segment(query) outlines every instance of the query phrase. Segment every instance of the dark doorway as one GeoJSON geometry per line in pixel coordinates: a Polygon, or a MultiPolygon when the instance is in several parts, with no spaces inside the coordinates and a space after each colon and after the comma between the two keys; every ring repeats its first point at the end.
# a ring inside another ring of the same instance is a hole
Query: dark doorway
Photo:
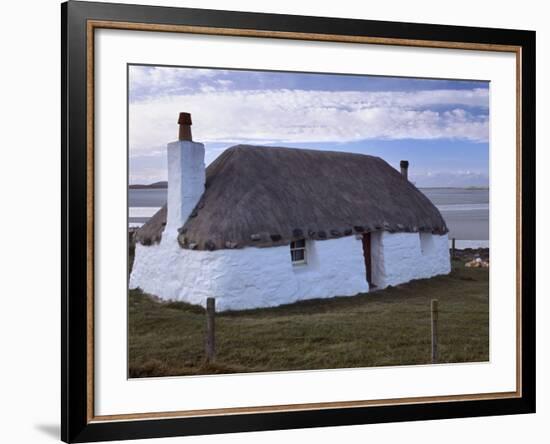
{"type": "Polygon", "coordinates": [[[365,263],[366,271],[366,278],[370,288],[375,286],[372,282],[372,265],[371,242],[371,232],[367,233],[364,233],[362,239],[363,251],[365,263]]]}

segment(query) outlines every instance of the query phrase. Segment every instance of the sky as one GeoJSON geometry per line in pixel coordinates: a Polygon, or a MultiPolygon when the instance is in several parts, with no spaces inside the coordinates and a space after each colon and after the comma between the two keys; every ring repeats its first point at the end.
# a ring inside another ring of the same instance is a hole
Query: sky
{"type": "Polygon", "coordinates": [[[129,180],[131,184],[142,183],[147,184],[166,179],[166,144],[177,139],[179,112],[191,112],[193,140],[204,143],[206,151],[206,164],[210,163],[228,147],[241,143],[362,153],[381,157],[397,169],[401,160],[409,160],[409,177],[418,187],[448,187],[489,186],[489,83],[484,81],[403,78],[359,75],[258,71],[129,65],[128,89],[129,105],[129,180]]]}

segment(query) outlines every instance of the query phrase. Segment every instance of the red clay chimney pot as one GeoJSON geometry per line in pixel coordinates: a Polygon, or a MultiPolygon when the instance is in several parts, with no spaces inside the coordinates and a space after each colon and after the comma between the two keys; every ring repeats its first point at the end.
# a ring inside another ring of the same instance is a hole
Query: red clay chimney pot
{"type": "Polygon", "coordinates": [[[191,126],[192,125],[191,114],[184,112],[180,112],[178,120],[179,128],[179,133],[178,140],[183,141],[192,141],[191,126]]]}
{"type": "Polygon", "coordinates": [[[184,112],[180,112],[178,122],[178,124],[182,125],[183,124],[188,125],[192,125],[191,114],[189,113],[184,112]]]}

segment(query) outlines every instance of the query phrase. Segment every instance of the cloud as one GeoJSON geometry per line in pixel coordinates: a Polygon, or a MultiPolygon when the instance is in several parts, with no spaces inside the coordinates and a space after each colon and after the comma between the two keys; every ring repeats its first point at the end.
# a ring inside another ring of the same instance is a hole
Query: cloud
{"type": "Polygon", "coordinates": [[[233,85],[234,82],[230,80],[222,79],[219,79],[215,80],[215,83],[223,87],[228,87],[232,85],[233,85]]]}
{"type": "Polygon", "coordinates": [[[150,67],[138,65],[130,65],[129,72],[132,100],[139,98],[144,98],[176,93],[191,90],[192,81],[206,80],[225,73],[224,70],[201,69],[197,68],[193,69],[175,69],[172,67],[150,67]]]}
{"type": "MultiPolygon", "coordinates": [[[[477,142],[486,142],[489,136],[488,89],[415,91],[411,92],[319,91],[282,89],[260,90],[227,90],[229,84],[216,88],[210,82],[192,92],[158,96],[132,102],[130,106],[130,148],[133,153],[143,154],[152,150],[156,151],[167,142],[174,140],[177,133],[177,116],[180,111],[192,112],[194,139],[203,142],[235,143],[239,142],[281,144],[285,143],[328,142],[341,143],[372,139],[459,139],[477,142]]],[[[178,85],[180,81],[171,76],[198,75],[196,70],[171,70],[156,72],[160,67],[145,75],[161,83],[178,85]]],[[[148,80],[140,78],[137,84],[148,84],[148,80]]],[[[210,70],[201,70],[203,76],[210,76],[210,70]]]]}

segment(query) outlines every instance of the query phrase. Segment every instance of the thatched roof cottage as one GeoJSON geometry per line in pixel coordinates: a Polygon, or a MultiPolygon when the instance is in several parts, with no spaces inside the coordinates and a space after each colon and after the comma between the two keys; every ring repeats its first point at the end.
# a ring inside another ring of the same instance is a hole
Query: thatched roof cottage
{"type": "Polygon", "coordinates": [[[218,310],[273,306],[304,299],[351,295],[450,272],[447,226],[436,207],[407,178],[408,162],[402,161],[400,173],[379,157],[351,153],[242,145],[227,148],[207,169],[204,165],[204,146],[191,140],[191,115],[181,113],[179,140],[168,145],[168,203],[137,231],[135,259],[130,279],[130,288],[140,288],[163,299],[180,300],[204,305],[207,297],[215,297],[218,310]]]}

